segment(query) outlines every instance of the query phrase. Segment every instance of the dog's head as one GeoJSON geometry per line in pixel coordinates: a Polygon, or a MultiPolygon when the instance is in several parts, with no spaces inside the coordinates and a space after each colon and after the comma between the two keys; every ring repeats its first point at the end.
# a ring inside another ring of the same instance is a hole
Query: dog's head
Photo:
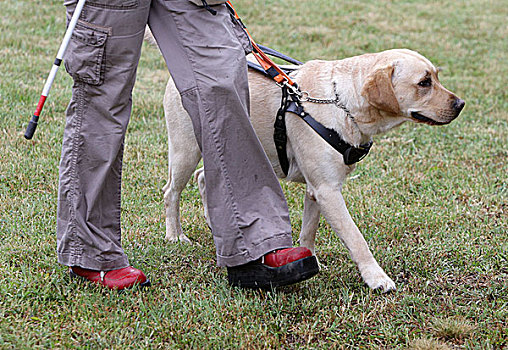
{"type": "Polygon", "coordinates": [[[448,124],[458,116],[465,105],[464,101],[442,86],[438,78],[438,69],[427,59],[414,51],[406,50],[390,50],[381,53],[375,66],[366,78],[361,93],[370,105],[382,111],[416,122],[432,125],[441,125],[448,124]]]}

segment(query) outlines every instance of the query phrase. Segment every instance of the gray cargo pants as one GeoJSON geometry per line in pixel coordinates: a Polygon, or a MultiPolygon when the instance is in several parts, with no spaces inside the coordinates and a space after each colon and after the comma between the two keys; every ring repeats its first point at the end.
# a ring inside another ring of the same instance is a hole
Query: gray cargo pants
{"type": "MultiPolygon", "coordinates": [[[[169,70],[181,94],[184,106],[192,118],[195,134],[203,154],[209,211],[219,266],[236,266],[256,259],[272,250],[292,246],[291,231],[287,206],[278,181],[248,119],[248,93],[245,52],[250,46],[241,27],[232,19],[224,5],[212,6],[219,13],[215,15],[187,0],[89,0],[85,6],[64,61],[67,70],[74,79],[73,94],[67,111],[60,168],[59,196],[57,220],[57,249],[59,262],[66,265],[106,271],[130,265],[121,245],[120,212],[121,169],[125,134],[131,111],[131,97],[146,24],[150,26],[165,59],[169,70]]],[[[66,0],[68,17],[73,13],[77,0],[66,0]]]]}

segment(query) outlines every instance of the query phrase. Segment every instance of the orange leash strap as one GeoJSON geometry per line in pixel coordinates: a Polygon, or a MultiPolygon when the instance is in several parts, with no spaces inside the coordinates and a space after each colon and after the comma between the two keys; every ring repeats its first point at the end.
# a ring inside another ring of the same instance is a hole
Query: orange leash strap
{"type": "Polygon", "coordinates": [[[282,85],[286,84],[294,90],[298,89],[296,83],[274,62],[261,50],[255,42],[235,10],[230,1],[227,1],[227,5],[232,13],[242,26],[248,36],[250,40],[254,50],[252,53],[262,67],[278,84],[282,85]]]}

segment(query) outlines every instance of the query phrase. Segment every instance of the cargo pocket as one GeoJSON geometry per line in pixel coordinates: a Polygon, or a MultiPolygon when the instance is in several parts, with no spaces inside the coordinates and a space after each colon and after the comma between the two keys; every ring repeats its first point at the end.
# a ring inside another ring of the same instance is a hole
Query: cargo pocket
{"type": "Polygon", "coordinates": [[[238,40],[242,46],[246,54],[252,53],[253,49],[252,44],[248,35],[239,20],[237,19],[233,16],[231,16],[232,26],[233,31],[238,40]]]}
{"type": "Polygon", "coordinates": [[[105,60],[105,47],[108,34],[107,29],[98,28],[92,25],[84,24],[87,22],[79,21],[75,28],[64,59],[64,64],[67,71],[75,81],[84,82],[93,85],[98,85],[102,84],[103,80],[105,60]]]}

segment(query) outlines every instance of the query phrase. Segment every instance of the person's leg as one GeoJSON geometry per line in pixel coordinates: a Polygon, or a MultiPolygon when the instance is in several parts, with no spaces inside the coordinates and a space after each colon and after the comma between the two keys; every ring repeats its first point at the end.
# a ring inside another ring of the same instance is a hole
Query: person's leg
{"type": "MultiPolygon", "coordinates": [[[[121,245],[120,214],[121,171],[125,134],[131,111],[131,96],[145,28],[147,22],[150,1],[95,0],[86,3],[64,59],[66,69],[74,79],[73,94],[68,108],[60,166],[59,193],[57,220],[57,245],[58,261],[65,265],[100,271],[116,270],[127,267],[129,263],[121,245]]],[[[66,1],[68,16],[74,11],[76,1],[66,1]]]]}
{"type": "Polygon", "coordinates": [[[273,250],[292,246],[291,229],[287,205],[279,183],[250,123],[248,113],[249,103],[245,49],[240,42],[244,34],[238,24],[234,22],[225,6],[212,6],[217,12],[216,16],[186,0],[153,0],[149,20],[150,27],[163,54],[176,85],[182,96],[182,101],[192,120],[196,137],[201,149],[204,163],[208,208],[217,254],[218,266],[237,266],[257,259],[273,250]]]}

